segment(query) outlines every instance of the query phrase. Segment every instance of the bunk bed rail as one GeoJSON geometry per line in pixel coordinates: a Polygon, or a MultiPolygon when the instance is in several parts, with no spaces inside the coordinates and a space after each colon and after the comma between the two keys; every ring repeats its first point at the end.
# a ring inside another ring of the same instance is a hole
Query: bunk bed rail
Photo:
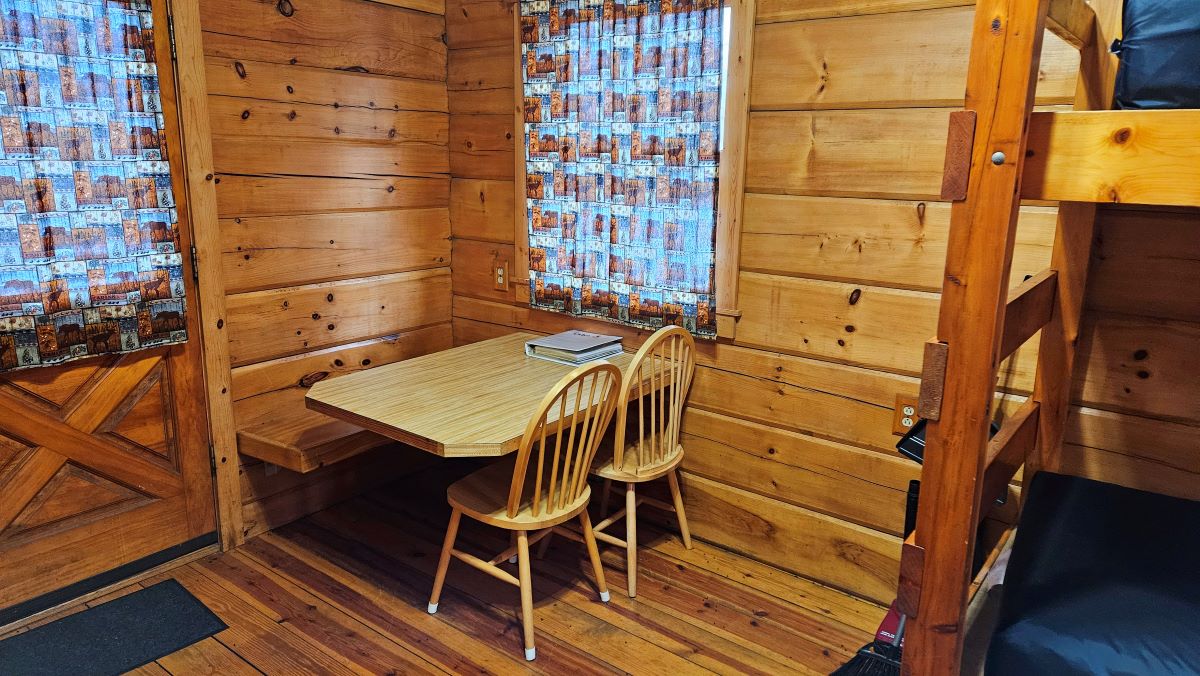
{"type": "Polygon", "coordinates": [[[1097,111],[1035,112],[1030,122],[1028,147],[1021,192],[1023,199],[1174,206],[1200,206],[1200,119],[1200,110],[1111,110],[1097,111]]]}

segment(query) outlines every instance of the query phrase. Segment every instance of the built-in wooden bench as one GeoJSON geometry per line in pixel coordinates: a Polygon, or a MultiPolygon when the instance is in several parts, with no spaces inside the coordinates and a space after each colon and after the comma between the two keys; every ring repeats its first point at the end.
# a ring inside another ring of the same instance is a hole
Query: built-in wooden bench
{"type": "Polygon", "coordinates": [[[304,400],[305,388],[294,387],[259,396],[261,400],[256,402],[257,415],[250,419],[239,421],[238,440],[240,453],[296,472],[305,473],[393,442],[389,439],[351,424],[305,408],[304,400]]]}
{"type": "Polygon", "coordinates": [[[354,425],[307,409],[304,399],[309,387],[321,380],[449,348],[453,340],[447,323],[395,335],[375,338],[240,367],[233,370],[234,410],[240,454],[301,473],[308,473],[394,441],[354,425]]]}

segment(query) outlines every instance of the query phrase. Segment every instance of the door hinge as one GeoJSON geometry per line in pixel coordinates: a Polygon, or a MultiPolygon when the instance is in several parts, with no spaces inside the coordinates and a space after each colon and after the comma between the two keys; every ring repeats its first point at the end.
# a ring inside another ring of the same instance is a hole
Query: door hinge
{"type": "Polygon", "coordinates": [[[190,248],[190,254],[193,280],[198,282],[199,278],[198,259],[198,251],[196,246],[192,245],[190,248]]]}
{"type": "Polygon", "coordinates": [[[170,48],[170,53],[172,61],[177,61],[177,46],[175,28],[173,14],[170,7],[170,2],[167,5],[167,25],[170,48]]]}

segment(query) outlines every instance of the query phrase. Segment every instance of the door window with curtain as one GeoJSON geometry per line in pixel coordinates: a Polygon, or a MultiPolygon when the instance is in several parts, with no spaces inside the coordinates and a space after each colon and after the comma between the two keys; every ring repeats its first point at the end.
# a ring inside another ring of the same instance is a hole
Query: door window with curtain
{"type": "Polygon", "coordinates": [[[608,0],[535,0],[521,2],[521,32],[530,296],[534,307],[615,321],[651,330],[669,324],[681,325],[702,338],[716,336],[714,279],[717,182],[721,136],[724,13],[720,0],[668,0],[623,4],[608,0]]]}
{"type": "Polygon", "coordinates": [[[124,352],[187,340],[183,271],[153,44],[153,17],[148,0],[4,0],[0,16],[0,296],[0,371],[55,364],[96,354],[124,352]]]}

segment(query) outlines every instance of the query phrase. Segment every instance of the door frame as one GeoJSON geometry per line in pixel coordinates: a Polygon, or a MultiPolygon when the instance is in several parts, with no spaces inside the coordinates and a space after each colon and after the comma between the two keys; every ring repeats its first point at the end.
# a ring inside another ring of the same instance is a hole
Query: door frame
{"type": "Polygon", "coordinates": [[[221,548],[227,550],[244,543],[244,535],[236,428],[234,418],[225,287],[220,263],[221,247],[215,186],[216,182],[200,16],[199,0],[154,0],[156,17],[163,6],[174,44],[172,59],[174,64],[179,131],[189,216],[192,230],[193,264],[197,278],[198,297],[193,307],[198,311],[216,499],[217,524],[221,548]]]}

